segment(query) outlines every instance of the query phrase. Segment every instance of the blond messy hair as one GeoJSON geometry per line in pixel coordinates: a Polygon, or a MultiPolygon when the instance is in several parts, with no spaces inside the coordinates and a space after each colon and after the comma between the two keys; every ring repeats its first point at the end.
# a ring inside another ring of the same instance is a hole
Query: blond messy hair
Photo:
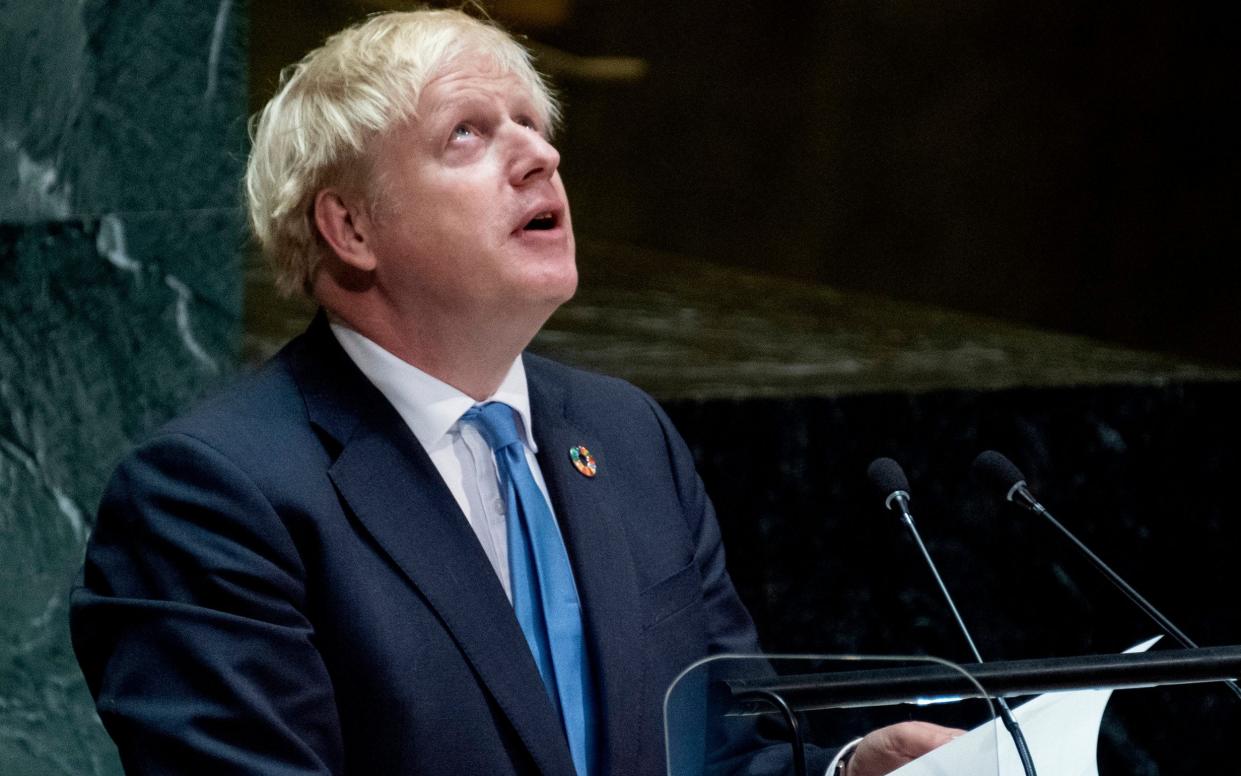
{"type": "Polygon", "coordinates": [[[301,290],[310,295],[315,271],[329,249],[313,223],[314,195],[327,185],[358,184],[374,199],[367,151],[370,141],[401,121],[414,118],[421,89],[447,65],[461,54],[481,54],[492,59],[502,72],[517,76],[532,96],[539,120],[550,130],[559,121],[559,107],[548,85],[534,68],[529,51],[498,26],[451,9],[377,14],[336,34],[281,74],[280,88],[251,124],[252,147],[244,179],[251,227],[272,264],[277,288],[286,295],[301,290]]]}

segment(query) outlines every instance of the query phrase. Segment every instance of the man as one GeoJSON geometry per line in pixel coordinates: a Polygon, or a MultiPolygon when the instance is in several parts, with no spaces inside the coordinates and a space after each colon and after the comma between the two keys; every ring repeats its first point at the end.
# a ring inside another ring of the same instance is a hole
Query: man
{"type": "MultiPolygon", "coordinates": [[[[105,495],[72,611],[75,648],[104,723],[134,773],[655,774],[665,770],[660,701],[677,672],[708,653],[758,651],[754,630],[728,579],[714,514],[683,443],[651,399],[619,381],[581,373],[522,352],[549,315],[575,292],[577,279],[571,218],[551,137],[557,107],[522,49],[503,32],[454,11],[378,15],[335,36],[297,65],[259,118],[247,175],[251,220],[284,289],[305,289],[325,312],[255,376],[160,431],[122,463],[105,495]]],[[[882,773],[941,742],[946,730],[906,724],[865,737],[843,769],[851,776],[882,773]]]]}

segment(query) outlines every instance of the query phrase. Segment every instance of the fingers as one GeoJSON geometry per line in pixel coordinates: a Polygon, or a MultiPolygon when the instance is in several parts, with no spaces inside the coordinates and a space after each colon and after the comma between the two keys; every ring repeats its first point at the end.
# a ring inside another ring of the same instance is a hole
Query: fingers
{"type": "Polygon", "coordinates": [[[871,732],[859,743],[848,763],[845,776],[882,776],[923,755],[965,732],[958,729],[945,727],[926,722],[912,721],[888,726],[871,732]]]}
{"type": "Polygon", "coordinates": [[[894,744],[902,748],[903,752],[912,760],[944,744],[966,731],[960,729],[951,728],[920,721],[911,721],[884,728],[890,732],[894,744]]]}

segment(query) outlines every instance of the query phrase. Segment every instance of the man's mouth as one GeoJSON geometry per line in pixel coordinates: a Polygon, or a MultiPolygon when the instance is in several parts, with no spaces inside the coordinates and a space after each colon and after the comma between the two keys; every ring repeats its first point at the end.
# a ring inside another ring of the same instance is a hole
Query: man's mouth
{"type": "Polygon", "coordinates": [[[549,211],[535,215],[522,229],[530,231],[543,231],[555,228],[557,221],[554,213],[549,211]]]}

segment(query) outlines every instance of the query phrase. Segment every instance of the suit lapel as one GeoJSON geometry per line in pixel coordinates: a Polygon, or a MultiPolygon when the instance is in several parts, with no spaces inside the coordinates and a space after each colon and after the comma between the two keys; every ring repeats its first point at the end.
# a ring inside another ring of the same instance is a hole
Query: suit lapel
{"type": "Polygon", "coordinates": [[[534,430],[539,452],[539,463],[567,544],[585,616],[585,628],[595,668],[602,723],[602,772],[620,775],[634,773],[639,715],[643,688],[640,615],[637,578],[624,529],[626,494],[607,466],[607,453],[595,435],[580,430],[568,417],[563,387],[543,377],[536,359],[526,358],[534,430]],[[591,479],[581,475],[571,463],[569,449],[578,445],[587,447],[599,462],[599,473],[591,479]]]}
{"type": "Polygon", "coordinates": [[[310,419],[342,446],[328,474],[365,531],[426,600],[448,630],[529,751],[542,774],[573,774],[573,767],[560,722],[546,692],[507,598],[474,534],[432,462],[398,414],[346,356],[320,314],[305,336],[303,353],[291,352],[290,361],[305,398],[310,419]]]}

